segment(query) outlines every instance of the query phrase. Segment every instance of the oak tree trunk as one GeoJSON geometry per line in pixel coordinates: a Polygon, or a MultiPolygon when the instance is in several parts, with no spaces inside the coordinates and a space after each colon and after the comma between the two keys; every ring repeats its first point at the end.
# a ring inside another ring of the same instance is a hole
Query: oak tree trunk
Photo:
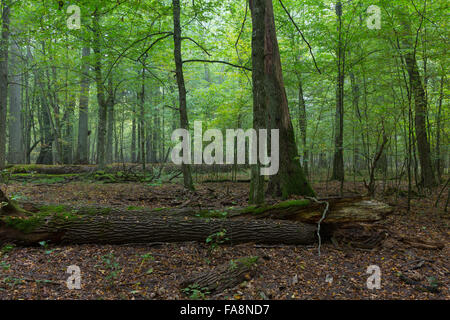
{"type": "MultiPolygon", "coordinates": [[[[264,106],[267,111],[266,128],[279,130],[279,168],[278,173],[270,177],[269,184],[267,192],[275,196],[280,196],[286,198],[292,195],[302,195],[313,196],[314,192],[306,178],[298,158],[298,154],[293,127],[290,116],[282,72],[281,61],[276,33],[273,9],[272,0],[266,0],[264,1],[252,1],[252,21],[257,23],[253,28],[254,40],[251,44],[256,46],[252,49],[252,54],[258,54],[254,52],[264,46],[263,65],[264,69],[264,81],[262,84],[259,78],[263,75],[258,75],[258,82],[254,83],[257,87],[253,90],[259,95],[263,95],[265,100],[264,105],[262,101],[263,97],[257,97],[262,100],[259,103],[264,106]],[[255,34],[261,32],[260,28],[264,28],[264,37],[255,37],[255,34]]],[[[253,61],[259,64],[253,66],[253,72],[257,71],[261,72],[261,52],[259,55],[253,57],[253,61]]]]}

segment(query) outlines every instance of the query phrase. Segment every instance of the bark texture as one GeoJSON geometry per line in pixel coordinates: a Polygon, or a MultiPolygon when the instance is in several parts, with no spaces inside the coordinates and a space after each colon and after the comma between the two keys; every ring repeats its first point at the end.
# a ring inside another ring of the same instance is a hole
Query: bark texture
{"type": "MultiPolygon", "coordinates": [[[[180,124],[182,129],[189,130],[189,125],[187,111],[186,91],[183,71],[183,67],[181,45],[181,34],[180,13],[181,9],[180,4],[180,0],[172,0],[173,5],[174,39],[174,57],[176,68],[176,75],[178,87],[179,95],[180,124]]],[[[182,167],[184,182],[184,187],[189,190],[194,190],[194,187],[191,172],[191,168],[189,164],[182,163],[182,167]]]]}
{"type": "Polygon", "coordinates": [[[192,278],[186,280],[181,283],[181,288],[189,288],[189,286],[194,286],[200,290],[205,290],[209,292],[220,292],[226,289],[235,287],[246,280],[250,280],[255,273],[257,264],[257,257],[244,257],[219,266],[212,271],[210,271],[199,273],[192,278]]]}
{"type": "Polygon", "coordinates": [[[93,42],[93,47],[95,62],[94,61],[95,78],[97,90],[98,110],[97,146],[97,162],[99,169],[104,169],[106,165],[106,143],[107,103],[105,95],[105,88],[102,73],[102,56],[100,40],[101,38],[101,33],[99,21],[100,21],[100,15],[97,7],[93,17],[93,31],[94,35],[93,42]]]}
{"type": "Polygon", "coordinates": [[[139,214],[118,215],[112,214],[73,217],[69,215],[53,214],[38,220],[35,216],[27,217],[7,217],[2,220],[0,230],[0,242],[12,242],[24,245],[35,245],[40,241],[50,241],[54,244],[85,244],[89,243],[104,244],[117,244],[163,242],[176,242],[195,241],[204,242],[211,234],[226,230],[226,243],[236,244],[250,242],[269,244],[313,244],[316,240],[316,226],[302,223],[271,220],[263,220],[259,221],[245,220],[210,219],[154,216],[139,214]]]}
{"type": "Polygon", "coordinates": [[[280,196],[286,198],[292,195],[301,195],[314,196],[314,192],[306,178],[298,158],[298,152],[292,122],[290,116],[282,72],[281,61],[276,32],[272,0],[258,1],[253,0],[252,3],[252,21],[257,23],[253,28],[253,34],[260,33],[262,28],[264,28],[264,38],[253,36],[256,38],[252,42],[255,46],[252,50],[252,54],[257,55],[252,59],[259,64],[253,67],[253,72],[260,72],[261,64],[261,53],[254,53],[253,50],[260,50],[261,46],[261,41],[263,40],[264,53],[263,57],[264,61],[264,85],[262,86],[259,79],[262,75],[258,75],[258,82],[253,84],[262,87],[254,88],[257,94],[263,94],[265,99],[265,107],[267,111],[266,128],[279,130],[279,168],[278,173],[270,177],[269,185],[267,192],[275,196],[280,196]]]}
{"type": "Polygon", "coordinates": [[[24,162],[23,140],[22,135],[22,70],[18,66],[20,51],[19,47],[15,41],[12,41],[11,45],[10,62],[10,78],[9,91],[9,143],[8,162],[15,164],[24,162]]]}
{"type": "Polygon", "coordinates": [[[90,55],[90,48],[85,46],[82,50],[82,71],[80,87],[79,108],[78,136],[76,159],[77,164],[89,164],[89,146],[88,141],[89,131],[88,127],[89,97],[89,65],[87,60],[90,55]]]}
{"type": "Polygon", "coordinates": [[[336,108],[334,134],[335,142],[334,144],[335,148],[333,160],[333,170],[331,180],[344,181],[344,171],[343,148],[343,127],[344,123],[343,119],[344,113],[344,75],[345,55],[342,38],[342,4],[339,0],[336,5],[336,10],[338,26],[337,64],[338,72],[337,76],[336,97],[336,108]]]}
{"type": "MultiPolygon", "coordinates": [[[[252,78],[253,84],[252,88],[253,92],[253,128],[258,132],[259,129],[267,128],[266,122],[267,114],[267,110],[265,98],[264,75],[264,54],[265,32],[265,22],[266,0],[250,0],[250,7],[252,15],[252,26],[253,30],[252,35],[252,78]]],[[[264,177],[260,175],[260,164],[258,159],[256,164],[251,167],[251,181],[249,199],[250,203],[259,204],[264,203],[264,177]]]]}
{"type": "Polygon", "coordinates": [[[1,17],[2,23],[0,42],[0,169],[4,169],[6,162],[6,127],[7,105],[8,83],[8,58],[9,36],[10,14],[10,9],[5,1],[1,1],[3,8],[1,17]]]}

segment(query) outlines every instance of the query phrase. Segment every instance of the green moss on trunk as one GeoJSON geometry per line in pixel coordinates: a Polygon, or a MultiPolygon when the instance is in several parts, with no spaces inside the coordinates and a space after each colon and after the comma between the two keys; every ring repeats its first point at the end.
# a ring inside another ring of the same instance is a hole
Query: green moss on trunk
{"type": "Polygon", "coordinates": [[[292,208],[297,207],[305,207],[309,205],[310,205],[310,201],[306,199],[301,199],[299,200],[290,200],[281,202],[274,205],[270,205],[256,206],[255,205],[244,208],[241,212],[243,214],[251,214],[256,215],[261,214],[268,211],[275,210],[280,210],[292,208]]]}
{"type": "Polygon", "coordinates": [[[75,220],[81,218],[82,216],[70,211],[64,206],[45,206],[41,207],[39,212],[35,213],[25,212],[24,216],[6,216],[0,217],[0,220],[7,226],[11,227],[24,233],[30,233],[34,231],[44,224],[53,223],[62,223],[75,220]]]}

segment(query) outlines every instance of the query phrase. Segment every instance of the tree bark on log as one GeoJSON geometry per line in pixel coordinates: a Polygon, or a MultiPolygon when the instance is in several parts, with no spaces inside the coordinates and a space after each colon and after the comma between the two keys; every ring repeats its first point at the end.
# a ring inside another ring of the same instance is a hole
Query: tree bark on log
{"type": "Polygon", "coordinates": [[[246,280],[250,280],[255,273],[258,257],[246,257],[240,259],[234,260],[220,266],[211,271],[203,272],[199,273],[192,278],[186,280],[181,283],[181,288],[187,289],[194,288],[201,291],[214,292],[220,292],[226,289],[235,287],[246,280]]]}
{"type": "MultiPolygon", "coordinates": [[[[329,198],[317,199],[321,202],[329,202],[329,209],[323,222],[324,225],[328,225],[363,222],[375,222],[383,219],[392,212],[392,207],[384,203],[364,197],[353,197],[349,198],[329,198]]],[[[274,219],[291,220],[306,223],[318,223],[322,216],[325,206],[324,204],[315,202],[308,199],[285,201],[271,206],[249,207],[238,210],[240,216],[250,216],[257,219],[265,219],[269,218],[274,219]]]]}
{"type": "MultiPolygon", "coordinates": [[[[273,205],[264,205],[258,206],[254,205],[245,207],[213,208],[183,207],[146,209],[147,208],[131,207],[129,209],[117,208],[113,208],[105,206],[80,206],[76,207],[61,205],[54,205],[46,203],[23,203],[24,209],[34,212],[39,212],[43,206],[47,212],[49,207],[63,208],[68,212],[75,212],[79,215],[83,215],[96,213],[101,214],[105,213],[118,215],[141,214],[148,214],[162,216],[172,216],[214,218],[219,218],[238,219],[242,218],[249,219],[264,219],[289,220],[312,224],[317,224],[323,213],[325,205],[309,199],[303,199],[299,200],[292,200],[280,202],[273,205]]],[[[364,222],[366,223],[379,221],[392,212],[392,207],[386,204],[366,197],[359,196],[357,197],[351,197],[319,198],[318,201],[329,203],[329,210],[323,222],[325,224],[336,224],[364,222]]]]}
{"type": "Polygon", "coordinates": [[[104,244],[117,244],[163,242],[176,242],[195,241],[204,242],[210,235],[225,230],[225,236],[224,243],[233,244],[251,242],[269,244],[311,244],[316,242],[316,226],[302,223],[271,220],[256,221],[252,220],[207,219],[201,218],[151,216],[139,214],[115,215],[71,216],[67,214],[57,214],[46,217],[10,217],[2,218],[0,225],[0,243],[11,242],[23,245],[35,245],[42,241],[49,241],[54,244],[85,244],[89,243],[104,244]]]}
{"type": "MultiPolygon", "coordinates": [[[[0,193],[3,204],[0,210],[0,242],[11,242],[24,245],[35,245],[41,241],[49,241],[55,244],[84,244],[88,243],[113,244],[198,241],[203,242],[214,233],[225,232],[224,243],[235,244],[249,242],[265,244],[313,244],[317,242],[317,223],[323,212],[323,205],[306,199],[286,201],[270,206],[253,206],[242,208],[232,208],[220,210],[202,210],[191,208],[144,210],[140,211],[106,208],[73,208],[65,206],[43,206],[33,209],[25,208],[34,212],[26,211],[7,199],[4,194],[0,193]]],[[[339,227],[349,223],[372,222],[381,219],[392,210],[388,205],[374,201],[370,201],[359,198],[327,199],[330,208],[326,218],[322,223],[321,232],[322,239],[330,238],[339,227]]]]}

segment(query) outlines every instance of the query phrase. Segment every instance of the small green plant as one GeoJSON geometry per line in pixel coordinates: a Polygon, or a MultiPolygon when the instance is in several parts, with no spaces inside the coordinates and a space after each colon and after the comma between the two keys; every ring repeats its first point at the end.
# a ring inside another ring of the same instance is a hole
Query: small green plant
{"type": "Polygon", "coordinates": [[[210,253],[214,252],[219,246],[229,240],[230,239],[226,237],[226,233],[227,233],[226,229],[222,229],[221,231],[214,233],[208,236],[206,240],[206,243],[210,245],[209,250],[210,253]]]}
{"type": "Polygon", "coordinates": [[[23,201],[28,200],[28,197],[23,195],[19,193],[20,194],[11,194],[10,199],[10,200],[15,201],[21,201],[21,200],[23,201]]]}
{"type": "Polygon", "coordinates": [[[3,246],[0,250],[1,255],[6,254],[12,251],[15,247],[15,245],[13,244],[7,244],[3,246]]]}
{"type": "Polygon", "coordinates": [[[52,249],[53,250],[48,249],[48,245],[49,246],[47,241],[42,241],[38,243],[40,244],[39,245],[44,249],[45,249],[44,253],[47,255],[51,254],[54,250],[52,249]]]}
{"type": "Polygon", "coordinates": [[[7,263],[3,261],[0,261],[0,267],[5,271],[10,269],[10,264],[7,263]]]}
{"type": "Polygon", "coordinates": [[[237,269],[238,265],[237,264],[234,260],[231,260],[230,263],[230,270],[234,270],[237,269]]]}
{"type": "Polygon", "coordinates": [[[101,256],[104,264],[108,271],[108,273],[105,279],[108,280],[110,285],[113,285],[115,281],[119,277],[121,270],[120,266],[115,257],[113,253],[109,253],[108,255],[101,256]]]}
{"type": "Polygon", "coordinates": [[[156,259],[151,255],[153,254],[147,253],[139,256],[142,258],[142,262],[144,262],[148,260],[154,261],[156,259]]]}
{"type": "Polygon", "coordinates": [[[206,295],[210,294],[210,290],[209,292],[208,288],[204,287],[201,288],[197,283],[193,283],[195,284],[190,285],[182,290],[183,293],[187,295],[190,299],[194,300],[205,299],[206,295]]]}
{"type": "Polygon", "coordinates": [[[206,210],[208,211],[201,212],[195,215],[196,217],[205,218],[214,218],[223,219],[227,218],[228,214],[228,212],[227,211],[213,210],[206,210]]]}
{"type": "MultiPolygon", "coordinates": [[[[156,260],[155,259],[150,253],[145,253],[147,254],[140,255],[141,261],[141,263],[138,269],[140,271],[142,268],[144,263],[149,260],[152,261],[156,260]]],[[[153,272],[153,268],[150,268],[147,272],[147,274],[149,274],[153,272]]]]}
{"type": "Polygon", "coordinates": [[[235,270],[240,266],[238,265],[243,265],[248,268],[251,268],[258,263],[259,257],[257,256],[253,256],[249,257],[246,257],[235,260],[230,260],[230,270],[235,270]]]}

